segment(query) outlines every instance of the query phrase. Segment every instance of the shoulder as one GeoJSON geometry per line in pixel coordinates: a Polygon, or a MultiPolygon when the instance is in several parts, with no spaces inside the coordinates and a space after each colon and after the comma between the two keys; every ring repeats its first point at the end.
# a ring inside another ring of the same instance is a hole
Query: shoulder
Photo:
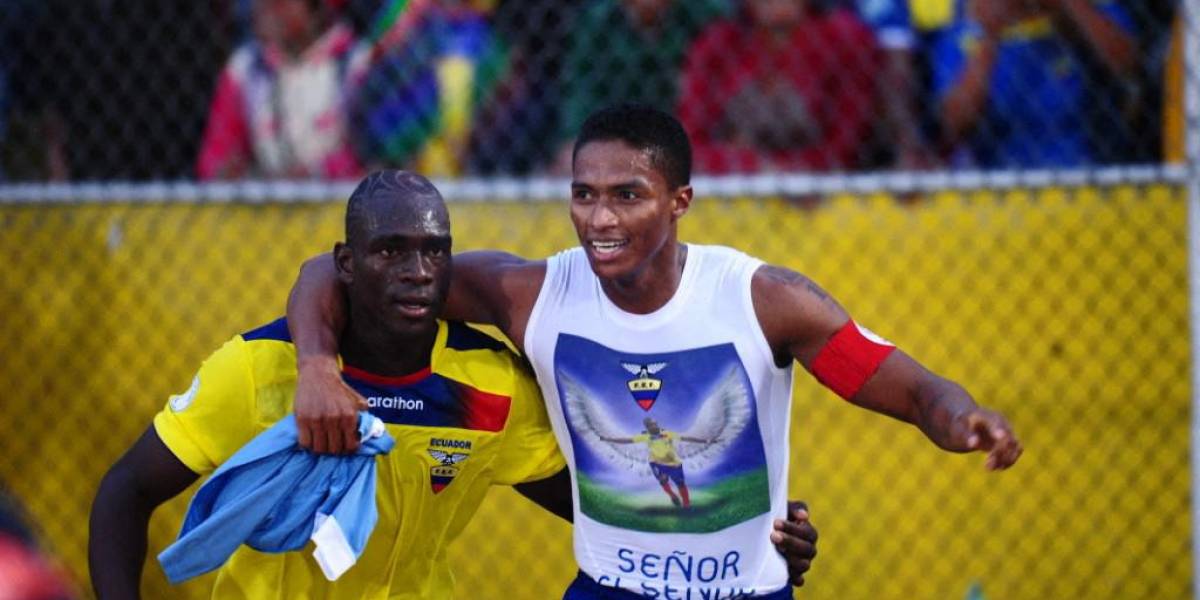
{"type": "Polygon", "coordinates": [[[756,269],[752,278],[752,292],[756,305],[763,303],[769,305],[779,301],[781,307],[802,306],[814,303],[836,303],[829,294],[814,281],[800,272],[784,267],[767,263],[763,263],[756,269]]]}
{"type": "Polygon", "coordinates": [[[435,355],[433,370],[440,375],[489,393],[511,396],[519,385],[521,359],[501,337],[499,332],[490,334],[460,321],[445,321],[445,341],[435,355]]]}
{"type": "Polygon", "coordinates": [[[243,352],[246,365],[255,381],[259,384],[277,383],[296,380],[295,349],[288,329],[286,317],[281,317],[273,321],[242,333],[238,337],[243,341],[243,352]]]}
{"type": "Polygon", "coordinates": [[[492,250],[482,250],[459,253],[454,255],[454,273],[456,277],[465,275],[474,279],[485,279],[504,278],[532,280],[544,277],[547,261],[543,260],[530,260],[507,252],[492,250]]]}
{"type": "Polygon", "coordinates": [[[756,315],[768,343],[779,360],[787,353],[794,355],[794,347],[798,344],[805,346],[811,342],[823,340],[845,322],[850,317],[836,300],[812,279],[794,270],[771,264],[763,264],[756,270],[752,279],[751,294],[756,315]]]}
{"type": "MultiPolygon", "coordinates": [[[[447,331],[446,348],[460,352],[476,350],[481,350],[512,354],[504,342],[460,321],[446,321],[447,331]]],[[[505,356],[506,360],[510,357],[505,356]]]]}

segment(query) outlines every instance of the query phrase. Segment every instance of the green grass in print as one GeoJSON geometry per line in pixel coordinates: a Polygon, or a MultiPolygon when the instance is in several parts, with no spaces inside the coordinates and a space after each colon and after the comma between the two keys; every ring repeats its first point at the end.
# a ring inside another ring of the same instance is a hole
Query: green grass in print
{"type": "Polygon", "coordinates": [[[631,496],[618,494],[592,481],[582,472],[577,473],[578,479],[581,511],[592,519],[612,526],[647,532],[704,533],[718,531],[769,511],[769,490],[766,467],[730,476],[721,481],[705,486],[689,487],[691,506],[686,508],[673,506],[666,494],[660,490],[631,496]]]}

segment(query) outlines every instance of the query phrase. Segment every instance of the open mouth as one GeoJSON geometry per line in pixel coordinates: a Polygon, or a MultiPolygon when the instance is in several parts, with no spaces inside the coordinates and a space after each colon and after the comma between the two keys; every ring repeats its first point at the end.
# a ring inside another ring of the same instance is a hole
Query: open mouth
{"type": "Polygon", "coordinates": [[[622,239],[620,240],[592,240],[587,243],[597,257],[603,257],[610,256],[615,254],[628,245],[628,239],[622,239]]]}
{"type": "Polygon", "coordinates": [[[404,316],[410,318],[424,318],[430,316],[432,312],[432,304],[427,299],[411,298],[400,298],[392,301],[392,305],[404,316]]]}

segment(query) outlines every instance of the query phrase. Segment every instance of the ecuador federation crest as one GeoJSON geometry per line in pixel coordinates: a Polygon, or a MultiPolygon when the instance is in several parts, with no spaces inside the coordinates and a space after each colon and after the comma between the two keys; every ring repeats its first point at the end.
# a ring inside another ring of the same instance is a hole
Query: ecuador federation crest
{"type": "Polygon", "coordinates": [[[459,449],[470,449],[470,442],[460,442],[452,447],[444,447],[447,444],[439,444],[443,447],[431,447],[427,450],[429,454],[437,463],[430,468],[430,482],[432,491],[436,494],[442,491],[458,475],[460,467],[458,465],[470,457],[470,453],[459,451],[459,449]]]}
{"type": "Polygon", "coordinates": [[[667,363],[663,362],[644,364],[627,363],[623,362],[621,364],[624,369],[636,377],[626,382],[627,386],[637,404],[645,411],[649,411],[655,402],[662,388],[662,380],[651,376],[666,367],[667,363]]]}

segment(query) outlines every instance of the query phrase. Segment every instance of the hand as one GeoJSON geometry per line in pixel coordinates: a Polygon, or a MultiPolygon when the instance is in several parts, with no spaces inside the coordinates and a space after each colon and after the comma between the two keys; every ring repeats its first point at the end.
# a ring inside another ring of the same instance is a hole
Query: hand
{"type": "Polygon", "coordinates": [[[298,378],[294,403],[294,409],[300,446],[317,453],[346,454],[355,452],[359,447],[358,430],[358,411],[368,409],[366,401],[343,381],[336,360],[324,356],[312,359],[299,359],[298,364],[298,378]]]}
{"type": "Polygon", "coordinates": [[[964,436],[963,445],[968,451],[980,450],[989,452],[986,467],[990,470],[1003,470],[1014,464],[1023,451],[1021,444],[1016,438],[1008,422],[1002,415],[986,409],[978,408],[959,417],[955,425],[956,434],[964,436]]]}
{"type": "Polygon", "coordinates": [[[810,523],[806,503],[798,501],[788,502],[788,517],[786,521],[778,519],[774,521],[774,530],[770,535],[771,541],[786,560],[788,567],[789,580],[793,586],[799,587],[804,585],[804,578],[817,554],[816,545],[818,534],[817,529],[810,523]]]}

